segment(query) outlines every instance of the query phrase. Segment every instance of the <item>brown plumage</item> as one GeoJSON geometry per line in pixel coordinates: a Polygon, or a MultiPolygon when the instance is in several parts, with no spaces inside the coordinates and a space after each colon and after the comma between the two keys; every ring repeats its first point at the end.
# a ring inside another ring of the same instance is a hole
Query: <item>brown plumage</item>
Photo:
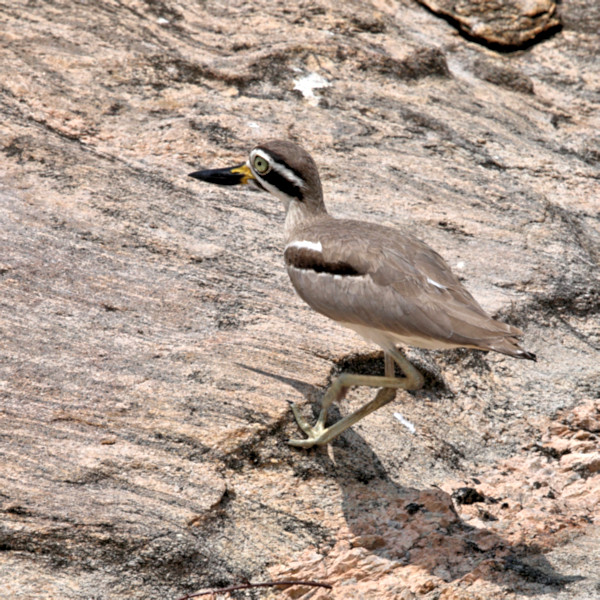
{"type": "Polygon", "coordinates": [[[225,185],[249,183],[280,198],[286,207],[284,260],[293,286],[302,299],[318,312],[353,330],[382,347],[385,354],[385,377],[343,374],[334,381],[325,395],[320,415],[315,426],[309,425],[294,406],[296,421],[309,438],[289,441],[294,445],[307,447],[328,442],[360,419],[393,399],[396,389],[415,390],[423,385],[423,377],[396,348],[397,343],[432,349],[464,347],[496,351],[513,357],[535,360],[535,355],[519,346],[520,329],[491,318],[461,283],[441,256],[426,244],[405,231],[365,222],[332,218],[326,211],[317,167],[311,156],[299,146],[289,141],[275,140],[258,145],[252,150],[247,163],[231,168],[194,172],[192,176],[205,181],[225,185]],[[346,389],[356,384],[382,388],[371,402],[333,425],[325,427],[328,408],[332,402],[343,397],[346,389]],[[394,363],[401,367],[405,377],[401,378],[395,376],[394,363]]]}
{"type": "Polygon", "coordinates": [[[469,347],[500,352],[514,357],[534,359],[534,355],[522,349],[516,339],[523,335],[519,329],[491,318],[461,283],[441,256],[423,242],[406,232],[370,223],[334,219],[327,214],[307,225],[296,227],[291,237],[298,240],[320,241],[323,252],[317,253],[289,246],[286,255],[292,249],[297,258],[295,264],[286,260],[289,276],[297,292],[313,309],[343,324],[377,329],[378,339],[373,341],[401,342],[424,348],[469,347]],[[320,264],[311,267],[310,263],[299,261],[303,252],[318,257],[320,264]],[[313,275],[324,271],[327,263],[334,267],[330,277],[313,275]],[[334,278],[336,265],[349,275],[334,278]]]}

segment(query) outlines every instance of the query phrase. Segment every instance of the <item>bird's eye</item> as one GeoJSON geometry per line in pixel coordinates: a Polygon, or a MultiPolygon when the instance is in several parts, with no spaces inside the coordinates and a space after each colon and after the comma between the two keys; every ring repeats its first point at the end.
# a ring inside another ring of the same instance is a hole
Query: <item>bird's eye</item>
{"type": "Polygon", "coordinates": [[[253,166],[257,173],[263,175],[267,173],[270,169],[270,164],[266,159],[261,156],[256,156],[253,162],[253,166]]]}

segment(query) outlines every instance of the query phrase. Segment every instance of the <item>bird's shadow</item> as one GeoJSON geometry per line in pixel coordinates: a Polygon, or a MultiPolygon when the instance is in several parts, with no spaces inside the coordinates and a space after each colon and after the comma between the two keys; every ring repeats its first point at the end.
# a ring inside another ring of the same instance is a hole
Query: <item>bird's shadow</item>
{"type": "Polygon", "coordinates": [[[318,387],[296,379],[275,374],[265,370],[235,362],[234,364],[239,367],[244,369],[273,379],[290,386],[300,393],[308,399],[319,393],[320,389],[318,387]]]}
{"type": "MultiPolygon", "coordinates": [[[[558,573],[535,545],[512,544],[491,529],[473,527],[460,518],[452,497],[436,486],[410,487],[398,484],[363,437],[352,427],[333,441],[334,460],[323,446],[308,450],[289,447],[283,450],[297,455],[298,475],[305,477],[329,476],[339,484],[343,495],[342,508],[346,522],[355,539],[352,544],[361,546],[371,553],[399,565],[417,566],[448,583],[467,577],[483,578],[497,585],[528,596],[538,595],[542,586],[544,593],[556,593],[568,584],[584,578],[558,573]]],[[[265,370],[237,363],[239,367],[276,380],[290,386],[305,397],[312,406],[314,419],[318,416],[323,389],[296,378],[278,375],[265,370]]],[[[351,368],[352,372],[374,372],[373,362],[381,353],[364,355],[364,361],[355,356],[338,362],[332,369],[332,378],[342,369],[351,368]]],[[[419,367],[433,388],[444,389],[439,373],[420,363],[419,367]]],[[[332,405],[328,422],[334,422],[340,418],[339,408],[332,405]]]]}

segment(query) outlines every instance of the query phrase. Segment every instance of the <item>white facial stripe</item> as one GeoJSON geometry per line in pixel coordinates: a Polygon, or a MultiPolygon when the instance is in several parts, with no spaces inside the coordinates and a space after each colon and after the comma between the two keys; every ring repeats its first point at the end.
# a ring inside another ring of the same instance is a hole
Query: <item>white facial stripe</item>
{"type": "Polygon", "coordinates": [[[259,149],[253,149],[250,154],[249,163],[253,164],[254,160],[257,156],[261,157],[269,163],[273,162],[270,156],[259,149]]]}
{"type": "MultiPolygon", "coordinates": [[[[299,188],[304,188],[304,181],[293,172],[292,170],[281,164],[276,162],[268,153],[260,149],[255,149],[251,152],[249,164],[253,164],[255,158],[259,156],[268,162],[272,169],[299,188]]],[[[255,173],[260,177],[261,173],[255,173]]],[[[261,177],[261,182],[263,181],[261,177]]]]}
{"type": "Polygon", "coordinates": [[[289,248],[308,249],[317,252],[322,253],[322,246],[320,242],[315,242],[304,240],[300,240],[298,241],[294,241],[288,244],[285,248],[286,251],[289,248]]]}
{"type": "Polygon", "coordinates": [[[281,175],[287,180],[292,182],[296,187],[300,188],[304,188],[304,183],[302,179],[298,177],[295,173],[282,164],[275,162],[274,163],[271,158],[271,163],[273,170],[277,172],[281,175]]]}
{"type": "Polygon", "coordinates": [[[435,281],[428,277],[427,280],[427,282],[434,286],[439,288],[440,289],[444,290],[448,289],[443,285],[435,281]]]}

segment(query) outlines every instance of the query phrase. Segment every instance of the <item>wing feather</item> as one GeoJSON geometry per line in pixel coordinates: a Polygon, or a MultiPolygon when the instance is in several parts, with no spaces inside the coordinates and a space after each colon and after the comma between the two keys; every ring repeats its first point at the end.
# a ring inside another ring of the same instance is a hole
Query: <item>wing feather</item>
{"type": "Polygon", "coordinates": [[[288,273],[297,292],[313,309],[335,320],[363,327],[375,328],[392,333],[401,338],[412,339],[425,338],[438,341],[443,345],[469,346],[492,349],[493,345],[502,345],[502,339],[518,337],[522,333],[516,328],[492,319],[464,287],[441,256],[427,245],[407,232],[358,221],[329,220],[306,226],[295,236],[313,242],[321,242],[324,263],[350,265],[352,275],[336,275],[288,266],[288,273]]]}

